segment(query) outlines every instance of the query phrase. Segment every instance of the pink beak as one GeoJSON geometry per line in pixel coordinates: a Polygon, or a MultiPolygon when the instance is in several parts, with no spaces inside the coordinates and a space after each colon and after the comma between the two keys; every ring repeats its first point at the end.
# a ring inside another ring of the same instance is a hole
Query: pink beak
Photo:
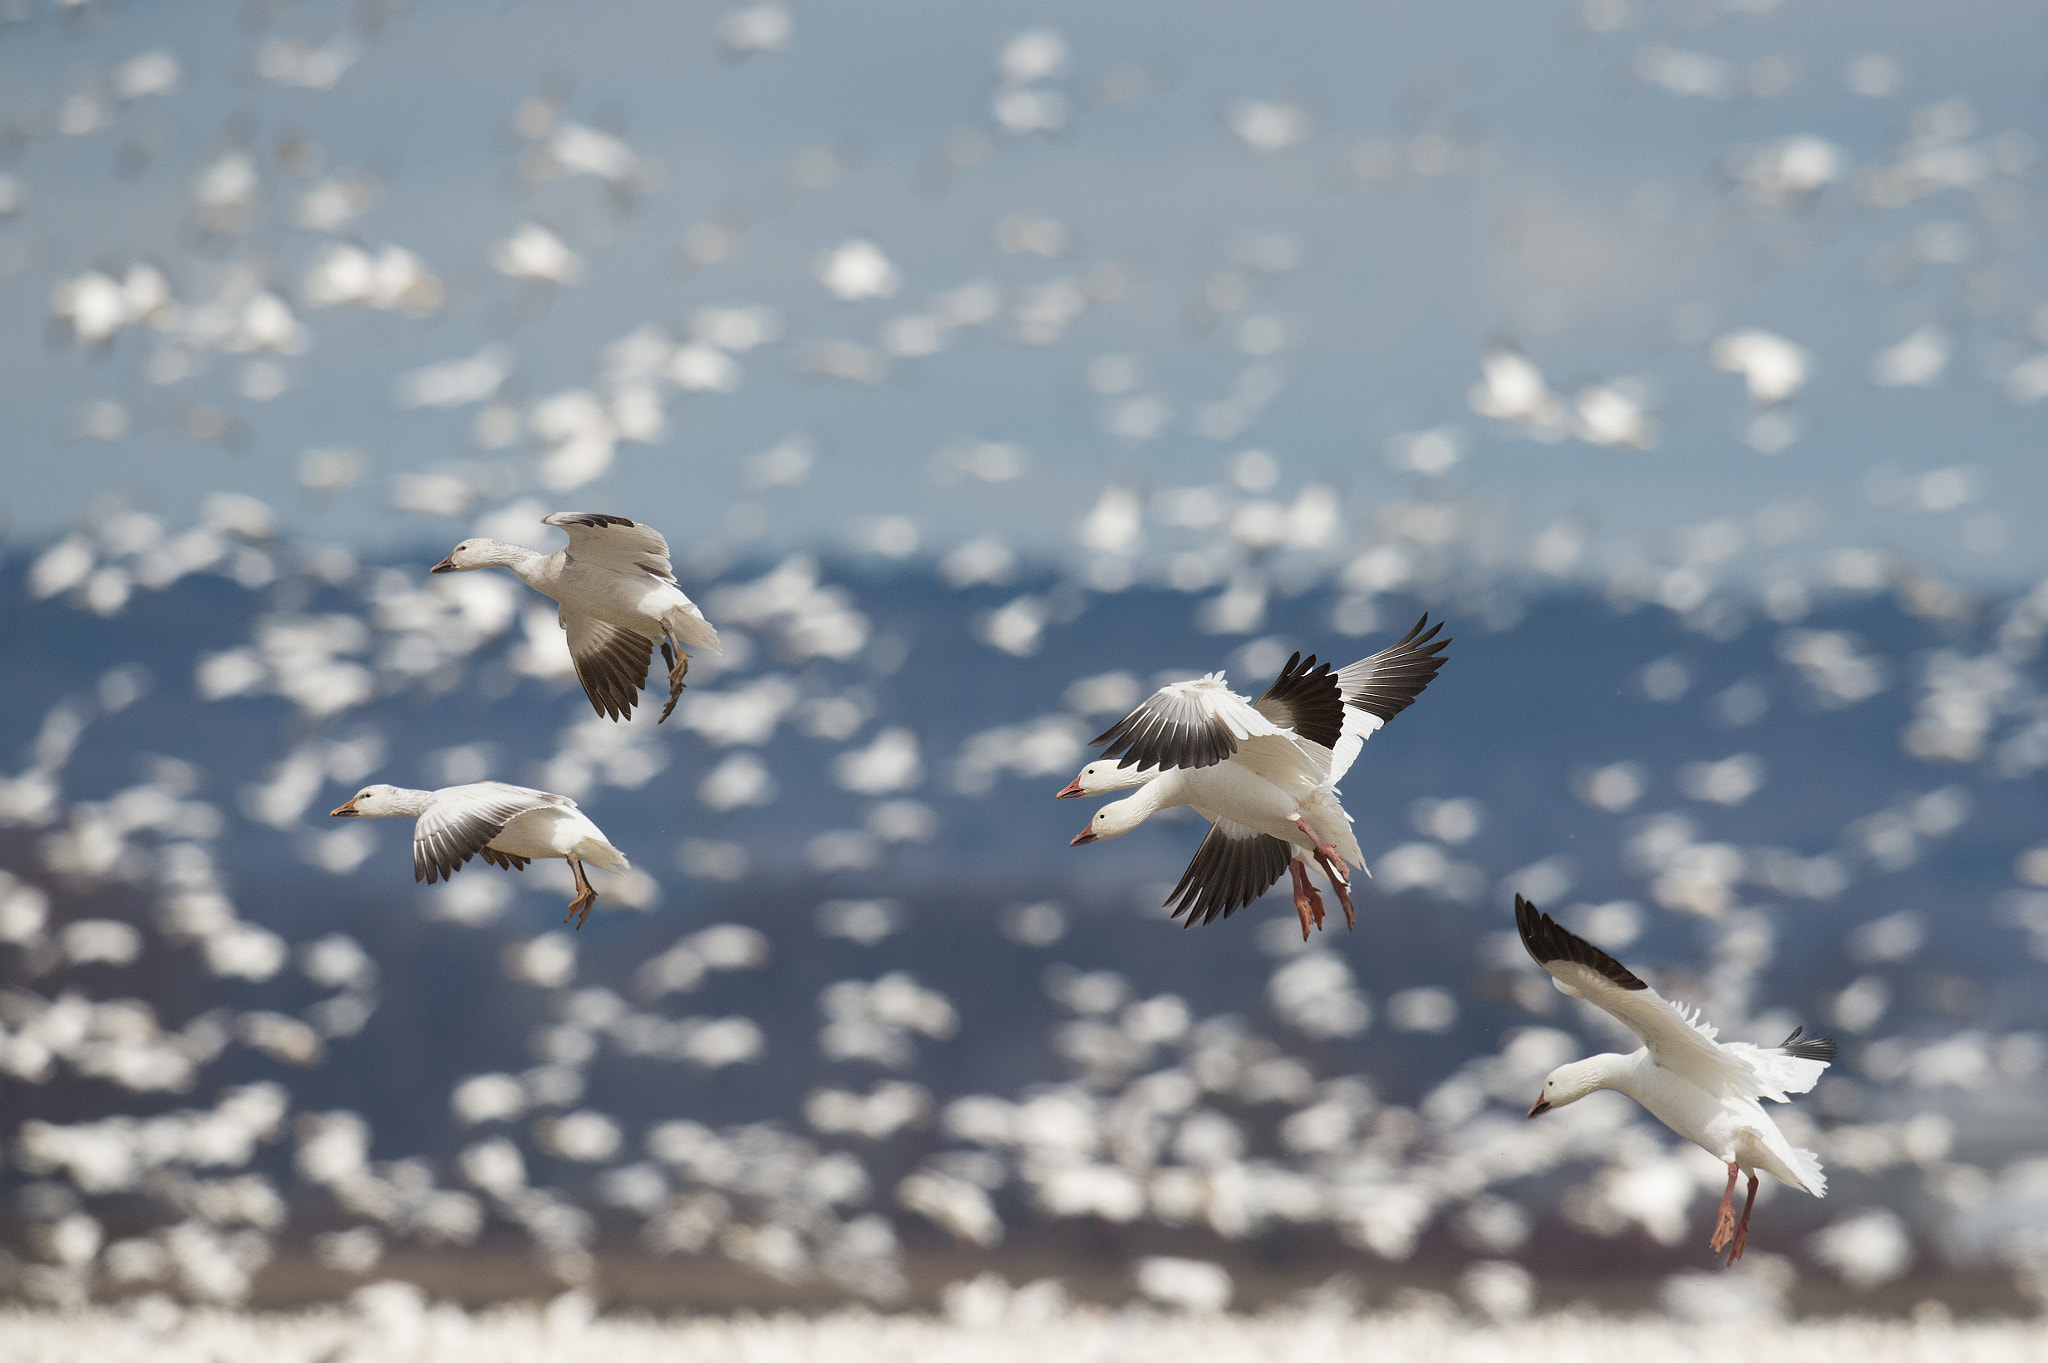
{"type": "Polygon", "coordinates": [[[1551,1104],[1540,1097],[1528,1112],[1527,1116],[1532,1119],[1551,1110],[1551,1104]]]}
{"type": "Polygon", "coordinates": [[[1079,778],[1077,777],[1056,794],[1055,798],[1061,799],[1082,797],[1085,793],[1081,787],[1079,778]]]}
{"type": "Polygon", "coordinates": [[[361,817],[354,808],[354,798],[331,811],[330,817],[361,817]]]}
{"type": "Polygon", "coordinates": [[[1070,841],[1070,846],[1079,846],[1088,844],[1099,840],[1098,836],[1092,832],[1092,827],[1084,830],[1070,841]]]}
{"type": "Polygon", "coordinates": [[[456,565],[452,562],[452,553],[428,570],[434,574],[457,571],[456,565]]]}

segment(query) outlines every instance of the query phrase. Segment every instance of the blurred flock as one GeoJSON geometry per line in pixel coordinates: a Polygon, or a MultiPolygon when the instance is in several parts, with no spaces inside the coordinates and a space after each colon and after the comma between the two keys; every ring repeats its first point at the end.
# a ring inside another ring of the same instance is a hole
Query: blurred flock
{"type": "MultiPolygon", "coordinates": [[[[2037,159],[2043,22],[2021,7],[1733,0],[1331,7],[240,3],[0,2],[0,396],[8,416],[0,632],[0,1289],[30,1310],[0,1324],[40,1348],[163,1358],[182,1321],[219,1356],[284,1356],[239,1307],[309,1307],[288,1347],[315,1357],[338,1331],[391,1348],[655,1348],[600,1312],[807,1308],[882,1349],[944,1346],[870,1310],[937,1311],[989,1358],[1008,1348],[1173,1348],[1191,1358],[1345,1342],[1358,1310],[1387,1312],[1383,1348],[1565,1349],[1569,1330],[1532,1312],[1655,1312],[1740,1333],[1797,1315],[1892,1318],[1797,1326],[1859,1355],[2040,1346],[2009,1318],[2048,1308],[2048,675],[2038,408],[2048,391],[2048,299],[2037,159]],[[1053,799],[1101,728],[1159,682],[1224,665],[1244,691],[1301,649],[1340,664],[1379,648],[1428,608],[1456,635],[1443,676],[1366,750],[1346,792],[1369,863],[1358,930],[1301,941],[1284,894],[1186,933],[1158,908],[1198,838],[1192,818],[1070,851],[1085,811],[1053,799]],[[1723,1169],[1616,1095],[1523,1121],[1546,1070],[1613,1041],[1523,956],[1507,908],[1519,891],[1746,1041],[1831,1030],[1843,1060],[1780,1122],[1828,1168],[1827,1200],[1775,1195],[1743,1265],[1716,1273],[1704,1246],[1723,1169]],[[567,508],[653,523],[720,635],[668,725],[598,719],[576,687],[553,611],[501,574],[425,574],[465,534],[557,547],[539,516],[567,508]],[[581,933],[557,926],[565,867],[413,885],[404,829],[323,818],[366,780],[436,787],[494,776],[574,796],[636,863],[581,933]],[[1180,1322],[1235,1307],[1287,1324],[1180,1322]]],[[[830,1337],[789,1320],[699,1343],[792,1357],[830,1337]]]]}

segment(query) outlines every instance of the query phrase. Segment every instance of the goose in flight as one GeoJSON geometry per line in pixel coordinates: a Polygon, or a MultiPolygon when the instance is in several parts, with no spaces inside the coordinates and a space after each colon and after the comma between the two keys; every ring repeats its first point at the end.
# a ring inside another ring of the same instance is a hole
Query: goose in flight
{"type": "Polygon", "coordinates": [[[1832,1037],[1803,1038],[1801,1027],[1775,1049],[1717,1040],[1717,1030],[1692,1011],[1665,999],[1615,959],[1568,931],[1518,894],[1515,909],[1520,938],[1533,959],[1549,973],[1559,991],[1599,1007],[1632,1031],[1644,1045],[1628,1055],[1602,1054],[1558,1067],[1549,1075],[1528,1115],[1533,1118],[1605,1088],[1631,1096],[1666,1126],[1726,1163],[1728,1178],[1710,1245],[1715,1254],[1728,1247],[1731,1266],[1743,1256],[1761,1169],[1790,1186],[1823,1198],[1827,1182],[1814,1152],[1793,1147],[1759,1100],[1787,1102],[1792,1094],[1809,1092],[1838,1053],[1832,1037]],[[1747,1197],[1738,1223],[1732,1208],[1737,1179],[1747,1174],[1747,1197]]]}
{"type": "Polygon", "coordinates": [[[578,890],[563,921],[574,918],[580,930],[597,896],[584,871],[585,861],[620,875],[630,870],[627,860],[569,797],[494,781],[487,781],[426,791],[373,783],[331,812],[331,817],[370,818],[408,816],[417,818],[413,844],[415,882],[447,879],[476,855],[501,868],[523,871],[534,858],[560,858],[569,862],[578,890]]]}
{"type": "Polygon", "coordinates": [[[433,574],[502,566],[560,604],[559,617],[579,679],[598,714],[617,720],[629,719],[638,700],[656,642],[669,666],[670,695],[660,717],[664,722],[678,702],[691,656],[685,645],[720,651],[717,632],[675,582],[665,538],[652,528],[618,516],[581,512],[557,512],[542,520],[567,532],[569,544],[551,555],[485,538],[466,539],[430,570],[433,574]]]}
{"type": "Polygon", "coordinates": [[[1138,793],[1100,809],[1073,845],[1122,836],[1163,808],[1188,803],[1213,824],[1167,904],[1175,916],[1206,923],[1260,897],[1285,870],[1293,876],[1294,901],[1305,936],[1323,921],[1322,901],[1307,873],[1310,857],[1323,868],[1353,927],[1356,919],[1345,864],[1365,865],[1336,789],[1368,737],[1414,701],[1443,665],[1448,639],[1438,641],[1426,613],[1408,633],[1387,648],[1338,670],[1296,653],[1265,693],[1250,703],[1227,688],[1220,673],[1162,688],[1093,742],[1108,745],[1106,756],[1086,766],[1057,797],[1072,798],[1138,787],[1138,793]]]}

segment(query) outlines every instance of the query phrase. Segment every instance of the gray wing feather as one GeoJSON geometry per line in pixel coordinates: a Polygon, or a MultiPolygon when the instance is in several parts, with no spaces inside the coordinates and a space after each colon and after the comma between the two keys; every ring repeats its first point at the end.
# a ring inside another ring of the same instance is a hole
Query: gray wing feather
{"type": "Polygon", "coordinates": [[[621,573],[637,571],[674,586],[675,580],[666,540],[651,527],[622,517],[599,513],[561,512],[542,517],[543,523],[564,529],[569,535],[568,553],[570,561],[584,561],[621,573]]]}
{"type": "Polygon", "coordinates": [[[493,782],[438,791],[439,798],[417,819],[414,842],[415,880],[430,883],[449,878],[480,851],[517,815],[548,806],[575,808],[573,801],[564,796],[493,782]]]}
{"type": "Polygon", "coordinates": [[[562,613],[573,662],[580,682],[598,715],[617,720],[629,720],[639,699],[653,651],[653,640],[590,617],[569,614],[565,609],[562,613]]]}
{"type": "Polygon", "coordinates": [[[1163,687],[1097,738],[1089,746],[1107,745],[1105,758],[1122,757],[1119,767],[1202,768],[1217,764],[1235,754],[1239,742],[1226,723],[1194,698],[1163,687]]]}
{"type": "Polygon", "coordinates": [[[609,526],[635,527],[637,523],[627,518],[600,513],[557,513],[545,519],[550,523],[566,528],[571,525],[598,528],[609,526]]]}
{"type": "Polygon", "coordinates": [[[1209,923],[1259,899],[1286,871],[1293,852],[1288,843],[1227,820],[1218,820],[1207,835],[1165,905],[1175,919],[1186,915],[1185,926],[1209,923]]]}
{"type": "Polygon", "coordinates": [[[1378,652],[1338,670],[1336,675],[1345,702],[1387,721],[1412,704],[1437,674],[1446,660],[1441,654],[1453,640],[1435,638],[1443,623],[1430,626],[1427,613],[1397,642],[1378,652]]]}

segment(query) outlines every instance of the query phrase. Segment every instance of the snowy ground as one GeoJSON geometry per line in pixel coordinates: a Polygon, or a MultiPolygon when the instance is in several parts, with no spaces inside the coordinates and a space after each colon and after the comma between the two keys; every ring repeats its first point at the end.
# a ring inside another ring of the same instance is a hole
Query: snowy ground
{"type": "Polygon", "coordinates": [[[1508,1325],[1478,1325],[1441,1313],[1379,1314],[1166,1315],[1082,1309],[1022,1317],[1010,1312],[976,1319],[846,1312],[823,1316],[721,1317],[663,1321],[642,1317],[593,1317],[572,1298],[546,1309],[506,1308],[470,1315],[451,1307],[390,1311],[324,1309],[298,1314],[99,1309],[73,1314],[0,1312],[0,1340],[15,1363],[120,1362],[189,1363],[382,1363],[386,1360],[489,1358],[495,1363],[545,1361],[777,1363],[783,1360],[915,1360],[919,1363],[1031,1363],[1051,1357],[1082,1363],[1172,1358],[1178,1363],[1255,1359],[1265,1363],[1321,1363],[1354,1357],[1380,1363],[1574,1360],[1717,1360],[1778,1357],[1812,1362],[2018,1363],[2048,1357],[2048,1331],[2031,1321],[1888,1320],[1844,1318],[1795,1323],[1749,1321],[1705,1325],[1654,1317],[1543,1316],[1508,1325]]]}

